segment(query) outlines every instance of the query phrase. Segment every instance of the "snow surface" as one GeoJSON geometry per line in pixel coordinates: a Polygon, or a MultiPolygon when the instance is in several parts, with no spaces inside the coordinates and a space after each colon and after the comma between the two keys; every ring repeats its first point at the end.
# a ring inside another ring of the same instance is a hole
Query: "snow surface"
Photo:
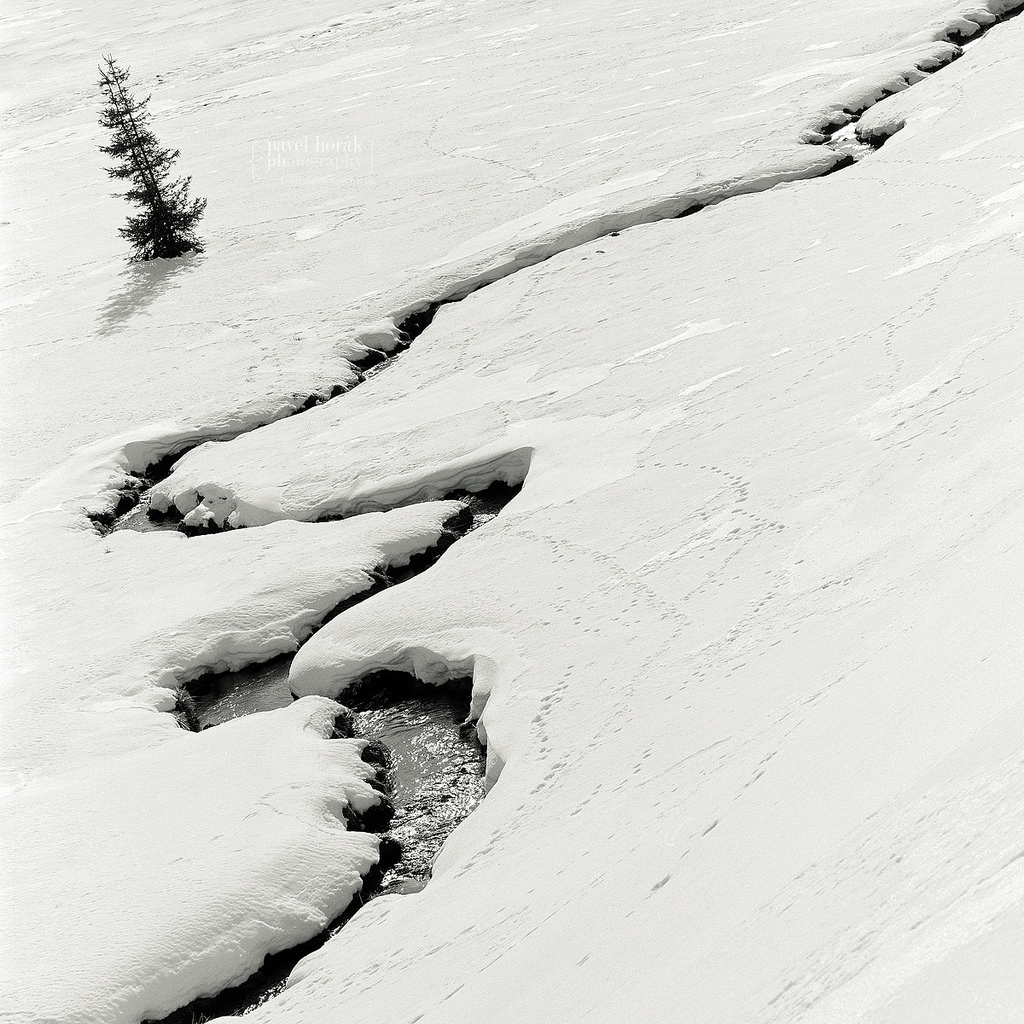
{"type": "Polygon", "coordinates": [[[575,0],[557,5],[477,0],[455,9],[432,0],[396,4],[367,0],[345,10],[326,0],[252,14],[250,5],[225,0],[214,7],[191,0],[158,11],[115,0],[87,13],[14,0],[0,44],[11,81],[4,172],[5,436],[32,439],[3,448],[4,498],[14,497],[87,441],[102,441],[125,428],[171,419],[213,435],[228,432],[234,420],[267,422],[315,391],[351,378],[344,358],[363,326],[423,296],[433,262],[515,217],[535,218],[542,207],[593,188],[634,191],[646,182],[658,196],[793,147],[794,129],[830,98],[837,86],[885,59],[943,10],[934,0],[876,0],[853,9],[837,0],[817,4],[813,17],[798,6],[739,0],[723,15],[716,5],[656,3],[625,10],[609,0],[575,0]],[[209,249],[201,259],[127,269],[115,228],[125,213],[103,174],[95,90],[97,55],[111,50],[131,66],[165,140],[182,150],[181,166],[211,203],[203,223],[209,249]],[[824,58],[805,52],[825,31],[843,42],[824,58]],[[301,141],[302,166],[277,166],[277,156],[301,141]]]}
{"type": "Polygon", "coordinates": [[[319,933],[347,904],[377,857],[377,837],[345,829],[342,808],[366,809],[378,799],[368,780],[373,770],[359,758],[363,740],[326,740],[338,709],[335,702],[309,697],[275,713],[257,714],[196,735],[179,731],[162,744],[109,759],[59,786],[28,787],[4,818],[13,835],[6,855],[8,880],[28,906],[6,923],[12,932],[5,944],[5,967],[15,982],[4,1000],[9,1019],[100,1020],[159,1018],[195,996],[210,994],[209,981],[240,982],[259,967],[264,955],[319,933]],[[246,749],[258,751],[258,757],[239,756],[246,749]]]}
{"type": "Polygon", "coordinates": [[[5,161],[9,271],[5,302],[6,553],[4,1011],[14,1021],[139,1021],[242,978],[268,952],[312,935],[347,901],[376,854],[373,838],[345,832],[340,809],[373,800],[356,742],[327,739],[333,697],[372,666],[408,667],[429,681],[471,669],[491,792],[446,845],[422,893],[376,900],[294,972],[288,990],[253,1014],[256,1021],[955,1021],[1022,1020],[1021,657],[1021,281],[1024,277],[1019,20],[998,26],[934,75],[948,39],[1019,4],[841,3],[616,7],[582,0],[567,4],[366,4],[342,15],[322,4],[246,17],[237,3],[152,13],[112,4],[92,20],[22,4],[3,41],[26,82],[15,95],[5,161]],[[124,52],[157,94],[153,110],[210,204],[207,256],[119,280],[115,201],[100,197],[91,66],[104,49],[124,52]],[[429,500],[498,478],[525,484],[500,517],[455,544],[431,570],[345,611],[302,645],[291,670],[297,704],[192,736],[164,714],[181,679],[294,649],[334,604],[368,585],[368,571],[430,546],[457,504],[429,500]],[[97,535],[83,514],[110,505],[125,473],[203,437],[226,437],[273,419],[271,425],[193,450],[157,489],[153,503],[253,528],[193,539],[161,533],[97,535]],[[318,135],[373,137],[374,171],[246,179],[252,142],[318,135]],[[335,401],[286,419],[305,397],[351,381],[360,338],[391,339],[404,311],[495,282],[445,307],[397,363],[335,401]],[[870,103],[895,74],[905,87],[867,112],[860,130],[893,137],[863,163],[812,182],[836,154],[799,141],[843,107],[870,103]]]}

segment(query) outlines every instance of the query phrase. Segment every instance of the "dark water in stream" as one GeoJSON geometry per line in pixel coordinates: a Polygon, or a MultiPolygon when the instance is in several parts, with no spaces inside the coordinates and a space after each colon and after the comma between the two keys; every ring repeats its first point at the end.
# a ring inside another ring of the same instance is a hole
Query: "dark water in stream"
{"type": "Polygon", "coordinates": [[[177,519],[171,515],[160,515],[150,512],[150,497],[148,492],[144,492],[135,506],[117,518],[111,527],[112,531],[123,530],[130,530],[138,532],[154,532],[164,530],[176,530],[178,526],[177,519]]]}
{"type": "Polygon", "coordinates": [[[402,858],[384,874],[381,885],[382,892],[410,892],[422,888],[430,874],[431,865],[445,839],[482,799],[485,752],[477,740],[474,727],[462,727],[468,713],[471,684],[469,678],[429,687],[403,674],[380,672],[367,677],[356,690],[340,698],[354,713],[356,730],[361,735],[380,740],[389,750],[388,780],[395,811],[388,834],[402,846],[402,858]]]}
{"type": "Polygon", "coordinates": [[[269,661],[250,666],[242,670],[208,675],[188,684],[187,689],[193,698],[200,729],[205,729],[252,713],[272,710],[287,706],[293,702],[294,698],[288,686],[288,674],[294,655],[287,654],[269,661]]]}
{"type": "MultiPolygon", "coordinates": [[[[299,946],[266,958],[261,969],[240,986],[196,1001],[164,1018],[164,1024],[186,1024],[223,1015],[238,1015],[262,1003],[281,990],[294,965],[338,931],[367,900],[384,893],[412,893],[425,887],[433,862],[445,839],[482,799],[485,752],[477,740],[475,729],[462,727],[469,710],[471,679],[454,680],[441,686],[428,686],[402,673],[378,672],[370,674],[339,699],[351,711],[354,734],[372,741],[386,762],[379,777],[394,805],[394,815],[382,840],[389,853],[382,872],[368,880],[347,911],[322,934],[299,946]]],[[[286,706],[294,700],[287,683],[292,654],[237,672],[206,676],[188,685],[200,728],[210,728],[240,716],[286,706]]]]}
{"type": "MultiPolygon", "coordinates": [[[[379,765],[377,784],[395,807],[389,823],[369,815],[350,821],[350,827],[381,831],[381,868],[364,879],[364,886],[345,913],[320,935],[301,945],[266,958],[262,967],[242,985],[193,1002],[164,1018],[164,1024],[187,1024],[216,1017],[243,1014],[280,991],[295,964],[337,932],[366,901],[381,893],[413,893],[426,886],[434,859],[447,837],[484,797],[485,753],[476,738],[475,728],[463,726],[469,711],[471,679],[454,680],[440,687],[422,684],[409,675],[378,671],[367,676],[340,697],[339,710],[349,708],[351,732],[372,742],[363,759],[379,765]]],[[[292,653],[237,672],[211,674],[188,683],[179,720],[199,729],[211,728],[237,717],[286,707],[293,699],[288,683],[292,653]]],[[[382,589],[404,582],[431,567],[457,539],[495,518],[522,487],[498,482],[479,492],[456,491],[444,496],[461,500],[465,507],[448,521],[438,543],[403,566],[378,569],[373,586],[348,598],[326,616],[324,622],[382,589]]],[[[173,518],[150,516],[146,494],[138,506],[119,518],[112,528],[148,531],[176,527],[173,518]]]]}

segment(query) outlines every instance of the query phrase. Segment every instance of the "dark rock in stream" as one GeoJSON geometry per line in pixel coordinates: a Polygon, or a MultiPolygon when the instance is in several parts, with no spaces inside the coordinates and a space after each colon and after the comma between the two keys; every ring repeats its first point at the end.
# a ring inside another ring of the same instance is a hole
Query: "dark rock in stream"
{"type": "Polygon", "coordinates": [[[185,687],[179,687],[175,692],[175,705],[172,712],[180,727],[192,732],[200,732],[202,727],[195,700],[185,687]]]}

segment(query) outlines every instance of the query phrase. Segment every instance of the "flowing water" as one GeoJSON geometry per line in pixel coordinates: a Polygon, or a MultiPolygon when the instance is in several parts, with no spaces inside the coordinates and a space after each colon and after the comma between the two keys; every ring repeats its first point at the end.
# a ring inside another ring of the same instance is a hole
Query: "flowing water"
{"type": "Polygon", "coordinates": [[[356,733],[381,741],[389,750],[388,780],[395,811],[388,834],[400,844],[403,856],[381,879],[382,892],[413,892],[425,885],[434,859],[445,839],[482,799],[485,757],[473,727],[462,727],[468,714],[471,680],[457,680],[440,687],[423,685],[406,675],[381,672],[367,678],[355,692],[340,699],[353,710],[356,733]]]}
{"type": "MultiPolygon", "coordinates": [[[[445,838],[483,797],[484,752],[475,737],[475,729],[462,727],[468,712],[471,681],[466,679],[431,687],[401,673],[376,672],[362,680],[351,694],[343,694],[339,701],[352,710],[355,735],[381,742],[389,751],[386,785],[396,810],[388,834],[401,844],[402,859],[383,875],[381,891],[414,891],[426,883],[432,862],[445,838]]],[[[287,706],[294,699],[287,683],[292,654],[238,671],[209,675],[189,684],[199,728],[210,728],[240,716],[287,706]]]]}
{"type": "MultiPolygon", "coordinates": [[[[187,1024],[215,1017],[242,1014],[280,992],[295,964],[334,935],[366,901],[382,893],[413,893],[426,886],[435,857],[448,836],[484,797],[485,753],[477,739],[475,727],[467,724],[472,684],[470,679],[453,680],[441,686],[429,686],[399,672],[373,672],[359,681],[339,698],[351,717],[340,734],[351,734],[372,741],[363,759],[379,765],[378,782],[395,808],[389,823],[353,820],[349,826],[388,830],[381,834],[381,862],[342,916],[318,936],[305,943],[266,958],[261,968],[241,985],[195,1001],[164,1018],[163,1024],[187,1024]]],[[[209,674],[186,684],[179,696],[178,719],[196,729],[211,728],[237,717],[282,708],[294,701],[288,679],[293,653],[234,672],[209,674]]],[[[374,586],[345,600],[326,617],[325,621],[382,589],[399,584],[430,567],[459,538],[495,518],[521,487],[497,482],[480,492],[457,491],[445,497],[461,499],[466,507],[449,522],[439,543],[401,567],[378,570],[374,586]]],[[[150,516],[146,494],[138,506],[119,518],[113,529],[151,530],[174,528],[173,521],[150,516]]]]}
{"type": "Polygon", "coordinates": [[[129,530],[146,533],[161,531],[172,531],[178,529],[178,519],[171,515],[159,515],[150,511],[150,499],[149,492],[145,491],[141,496],[137,504],[132,508],[115,519],[111,527],[111,531],[129,530]]]}
{"type": "MultiPolygon", "coordinates": [[[[403,858],[383,876],[382,891],[412,891],[425,885],[433,859],[447,835],[477,805],[483,794],[484,753],[472,728],[462,728],[468,712],[471,681],[459,680],[440,686],[429,686],[401,673],[379,672],[366,677],[350,695],[343,694],[339,701],[352,710],[355,735],[381,742],[388,749],[387,784],[396,811],[388,833],[402,845],[403,858]]],[[[238,671],[209,675],[189,684],[199,728],[210,728],[240,716],[287,706],[294,699],[287,683],[292,654],[238,671]]]]}
{"type": "MultiPolygon", "coordinates": [[[[353,733],[372,741],[386,761],[381,776],[395,809],[381,847],[389,852],[383,871],[366,880],[363,891],[338,920],[313,940],[266,958],[262,967],[243,984],[212,997],[200,999],[164,1018],[163,1024],[186,1024],[219,1016],[240,1015],[281,991],[294,965],[336,933],[367,900],[384,893],[411,893],[422,889],[429,879],[432,863],[445,839],[483,798],[485,755],[473,728],[464,725],[469,709],[471,679],[454,680],[441,686],[429,686],[401,673],[377,672],[366,677],[340,699],[351,712],[353,733]]],[[[292,654],[238,671],[208,675],[188,685],[199,729],[211,728],[240,716],[287,706],[294,698],[287,683],[292,654]]]]}
{"type": "Polygon", "coordinates": [[[238,671],[207,675],[186,686],[194,701],[194,707],[200,728],[208,728],[251,713],[273,710],[289,705],[294,698],[288,685],[288,674],[294,655],[287,654],[266,662],[253,665],[238,671]]]}

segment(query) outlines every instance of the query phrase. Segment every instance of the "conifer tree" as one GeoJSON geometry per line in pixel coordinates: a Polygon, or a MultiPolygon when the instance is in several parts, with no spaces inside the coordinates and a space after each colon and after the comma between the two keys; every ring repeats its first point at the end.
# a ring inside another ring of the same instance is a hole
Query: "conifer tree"
{"type": "Polygon", "coordinates": [[[137,100],[128,87],[130,68],[121,68],[111,56],[105,56],[101,65],[99,86],[105,103],[100,116],[100,125],[112,131],[111,143],[99,149],[115,161],[106,171],[110,177],[131,182],[123,197],[141,208],[141,212],[131,216],[119,232],[133,247],[132,262],[179,257],[188,252],[203,252],[203,246],[194,229],[206,207],[206,199],[189,197],[191,177],[171,179],[171,167],[181,152],[161,147],[150,127],[150,116],[147,109],[150,97],[137,100]]]}

